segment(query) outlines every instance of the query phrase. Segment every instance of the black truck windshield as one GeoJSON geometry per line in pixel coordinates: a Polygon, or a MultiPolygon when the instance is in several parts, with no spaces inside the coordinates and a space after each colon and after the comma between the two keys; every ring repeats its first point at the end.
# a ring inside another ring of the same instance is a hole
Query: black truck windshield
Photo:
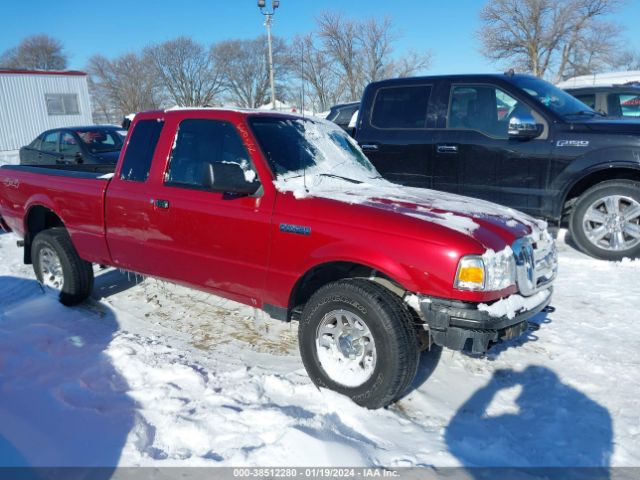
{"type": "Polygon", "coordinates": [[[566,92],[543,80],[534,77],[526,76],[514,76],[510,81],[522,89],[533,98],[547,107],[561,117],[567,117],[579,115],[598,115],[595,111],[582,102],[566,92]]]}
{"type": "Polygon", "coordinates": [[[266,158],[275,174],[280,177],[289,177],[304,173],[320,175],[329,175],[355,181],[370,179],[379,175],[375,169],[352,139],[340,128],[327,122],[313,119],[257,116],[248,120],[266,158]]]}

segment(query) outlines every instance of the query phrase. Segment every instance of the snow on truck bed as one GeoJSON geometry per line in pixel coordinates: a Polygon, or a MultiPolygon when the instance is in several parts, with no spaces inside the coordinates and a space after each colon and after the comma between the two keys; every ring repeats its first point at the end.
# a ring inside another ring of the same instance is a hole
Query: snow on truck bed
{"type": "Polygon", "coordinates": [[[640,462],[640,341],[636,332],[640,307],[640,261],[609,263],[591,259],[560,244],[560,273],[554,295],[555,314],[533,318],[539,328],[526,337],[494,347],[485,359],[445,350],[424,354],[418,376],[409,395],[388,409],[369,411],[332,392],[316,389],[306,375],[297,352],[296,325],[279,323],[254,310],[223,299],[147,279],[141,282],[114,270],[98,271],[93,299],[80,307],[66,308],[42,292],[29,267],[23,265],[13,234],[0,234],[0,465],[213,466],[408,466],[497,465],[556,466],[597,465],[638,466],[640,462]]]}

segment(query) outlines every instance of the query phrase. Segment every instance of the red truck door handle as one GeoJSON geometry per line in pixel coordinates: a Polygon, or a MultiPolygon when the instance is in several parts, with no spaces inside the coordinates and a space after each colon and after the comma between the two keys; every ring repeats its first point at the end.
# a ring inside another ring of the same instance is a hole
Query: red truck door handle
{"type": "Polygon", "coordinates": [[[153,201],[153,203],[155,206],[155,207],[163,209],[168,209],[170,204],[168,200],[157,199],[153,201]]]}

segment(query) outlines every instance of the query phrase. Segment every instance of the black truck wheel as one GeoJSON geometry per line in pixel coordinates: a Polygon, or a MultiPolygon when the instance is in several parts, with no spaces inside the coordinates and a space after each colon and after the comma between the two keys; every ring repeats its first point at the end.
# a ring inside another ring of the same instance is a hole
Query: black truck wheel
{"type": "Polygon", "coordinates": [[[319,289],[310,299],[303,310],[299,328],[299,345],[301,356],[309,377],[317,386],[331,389],[350,397],[361,406],[373,409],[386,406],[399,398],[415,377],[419,360],[418,340],[412,317],[401,300],[382,286],[364,279],[350,279],[331,283],[319,289]]]}
{"type": "Polygon", "coordinates": [[[570,229],[572,237],[580,249],[591,256],[602,259],[616,261],[626,257],[635,258],[640,256],[640,183],[627,180],[613,180],[600,183],[583,193],[578,199],[574,207],[570,220],[570,229]]]}
{"type": "Polygon", "coordinates": [[[34,239],[31,246],[31,252],[34,270],[37,278],[44,288],[58,296],[61,303],[68,306],[74,305],[83,301],[91,294],[94,279],[92,265],[79,257],[65,229],[61,228],[53,228],[39,232],[34,239]]]}

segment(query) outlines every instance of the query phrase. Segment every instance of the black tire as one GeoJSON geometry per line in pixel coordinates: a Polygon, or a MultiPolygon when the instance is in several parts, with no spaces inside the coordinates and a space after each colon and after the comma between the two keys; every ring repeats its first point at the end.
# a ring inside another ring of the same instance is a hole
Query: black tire
{"type": "MultiPolygon", "coordinates": [[[[617,261],[621,260],[625,257],[634,258],[640,257],[640,244],[622,250],[610,250],[595,244],[589,240],[583,226],[586,215],[592,205],[602,199],[615,195],[623,196],[634,200],[640,204],[640,183],[628,180],[613,180],[600,183],[584,192],[577,200],[572,211],[569,224],[571,236],[575,243],[581,251],[593,257],[604,260],[617,261]]],[[[640,221],[636,217],[635,224],[640,221]]],[[[607,237],[602,241],[607,242],[607,237]]]]}
{"type": "Polygon", "coordinates": [[[299,346],[302,359],[308,375],[317,386],[331,389],[347,396],[361,406],[372,409],[384,407],[398,399],[412,382],[416,375],[420,356],[418,341],[412,317],[401,299],[380,285],[364,279],[347,279],[328,284],[319,289],[306,304],[301,317],[299,328],[299,346]],[[355,314],[364,320],[374,340],[377,359],[370,378],[357,387],[346,386],[333,380],[324,370],[318,356],[318,348],[316,342],[316,335],[325,315],[336,310],[345,310],[355,314]]]}
{"type": "Polygon", "coordinates": [[[44,248],[52,250],[58,257],[62,268],[63,286],[58,295],[61,303],[68,306],[76,305],[88,298],[92,291],[94,279],[92,264],[80,258],[68,234],[64,228],[53,228],[39,232],[31,244],[31,252],[34,271],[39,282],[43,284],[43,274],[40,267],[41,263],[41,254],[44,248]]]}

